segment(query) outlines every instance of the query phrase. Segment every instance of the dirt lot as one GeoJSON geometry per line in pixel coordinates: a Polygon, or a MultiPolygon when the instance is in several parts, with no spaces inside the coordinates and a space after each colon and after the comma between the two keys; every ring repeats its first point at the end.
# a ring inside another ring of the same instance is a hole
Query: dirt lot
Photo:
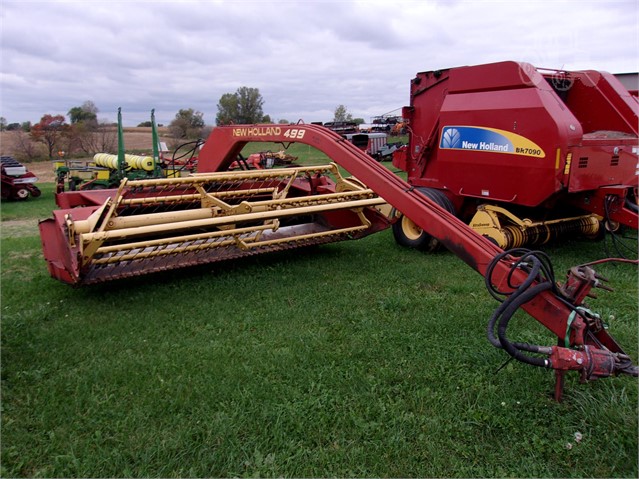
{"type": "Polygon", "coordinates": [[[43,162],[25,163],[25,166],[39,178],[39,182],[55,182],[55,176],[52,163],[48,161],[43,162]]]}

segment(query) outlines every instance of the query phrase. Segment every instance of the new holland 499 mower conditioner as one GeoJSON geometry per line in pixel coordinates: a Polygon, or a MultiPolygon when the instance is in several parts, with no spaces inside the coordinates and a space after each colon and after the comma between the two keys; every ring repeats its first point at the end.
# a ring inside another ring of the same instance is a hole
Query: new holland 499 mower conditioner
{"type": "MultiPolygon", "coordinates": [[[[268,252],[362,237],[394,225],[396,235],[413,241],[421,236],[441,244],[485,277],[491,294],[503,300],[488,324],[489,341],[520,361],[557,371],[557,399],[561,396],[563,372],[578,370],[583,380],[622,374],[638,376],[639,370],[609,334],[600,317],[583,303],[593,288],[603,287],[602,279],[588,266],[572,268],[562,285],[557,282],[545,255],[519,248],[503,251],[500,236],[470,228],[463,220],[477,200],[496,200],[493,207],[502,228],[519,227],[500,234],[504,237],[539,237],[574,228],[558,210],[582,210],[596,214],[596,222],[622,223],[636,228],[637,102],[624,93],[609,75],[588,73],[566,74],[577,96],[592,88],[597,101],[569,108],[552,84],[531,65],[507,62],[456,74],[453,70],[418,74],[411,86],[411,106],[405,109],[411,144],[396,163],[410,173],[407,183],[335,132],[314,124],[265,125],[235,125],[214,128],[197,158],[198,172],[189,176],[122,181],[117,189],[60,192],[56,197],[59,209],[40,225],[44,254],[52,277],[77,286],[268,252]],[[303,143],[324,152],[332,164],[259,170],[228,171],[249,142],[303,143]],[[545,346],[516,342],[507,336],[508,322],[520,307],[561,339],[561,345],[545,346]],[[531,224],[515,215],[521,212],[553,212],[551,222],[531,224]],[[423,105],[419,100],[423,95],[438,99],[423,105]],[[589,107],[604,112],[586,116],[589,107]],[[354,176],[343,177],[338,165],[354,176]],[[615,122],[603,123],[603,118],[616,117],[615,122]]],[[[585,233],[595,235],[594,221],[586,220],[585,233]]]]}

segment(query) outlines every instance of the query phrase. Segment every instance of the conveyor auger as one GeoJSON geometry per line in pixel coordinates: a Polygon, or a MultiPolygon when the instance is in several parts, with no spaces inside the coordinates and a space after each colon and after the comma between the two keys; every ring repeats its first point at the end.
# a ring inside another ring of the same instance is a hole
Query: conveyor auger
{"type": "Polygon", "coordinates": [[[578,370],[584,380],[624,373],[636,376],[638,372],[622,349],[611,337],[596,316],[584,307],[583,300],[593,287],[599,287],[602,283],[591,268],[582,268],[571,273],[563,286],[559,288],[545,259],[521,250],[505,252],[336,133],[317,125],[299,124],[295,125],[245,125],[214,128],[199,156],[199,175],[179,180],[159,180],[123,183],[117,191],[101,192],[94,205],[77,208],[72,207],[92,200],[84,196],[59,198],[69,208],[53,212],[55,217],[40,224],[45,254],[52,275],[69,283],[82,284],[284,248],[359,237],[387,227],[391,223],[379,210],[384,201],[407,216],[483,276],[494,293],[507,296],[491,322],[489,334],[493,343],[519,360],[559,371],[578,370]],[[239,172],[234,174],[225,171],[248,142],[300,142],[317,148],[358,179],[343,179],[335,166],[239,172]],[[517,308],[522,308],[562,340],[562,346],[538,346],[513,342],[505,335],[509,319],[517,308]],[[329,172],[338,179],[335,184],[324,175],[329,172]]]}

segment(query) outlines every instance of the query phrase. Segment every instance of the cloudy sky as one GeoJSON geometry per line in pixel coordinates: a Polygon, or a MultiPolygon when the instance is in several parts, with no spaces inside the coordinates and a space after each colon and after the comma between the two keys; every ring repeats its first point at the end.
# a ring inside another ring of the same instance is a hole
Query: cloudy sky
{"type": "Polygon", "coordinates": [[[0,0],[0,115],[9,122],[38,121],[45,114],[62,114],[90,99],[98,106],[98,119],[114,121],[121,105],[126,126],[150,119],[150,109],[155,108],[157,122],[168,124],[180,108],[192,108],[203,113],[206,124],[214,124],[219,97],[242,86],[258,88],[265,101],[263,110],[274,120],[331,121],[335,107],[343,103],[354,116],[366,119],[397,110],[408,103],[409,82],[416,72],[505,60],[526,61],[543,68],[604,70],[614,73],[639,71],[638,1],[571,0],[488,1],[316,0],[194,0],[64,1],[0,0]]]}

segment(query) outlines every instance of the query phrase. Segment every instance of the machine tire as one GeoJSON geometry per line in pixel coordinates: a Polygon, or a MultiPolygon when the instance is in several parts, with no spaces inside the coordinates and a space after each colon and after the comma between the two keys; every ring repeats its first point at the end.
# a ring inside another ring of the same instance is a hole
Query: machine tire
{"type": "Polygon", "coordinates": [[[26,188],[19,188],[13,193],[13,197],[15,200],[19,200],[21,201],[26,200],[29,196],[29,190],[26,188]]]}
{"type": "MultiPolygon", "coordinates": [[[[427,252],[434,252],[439,250],[443,247],[438,240],[425,232],[409,218],[400,214],[399,218],[392,226],[393,235],[396,243],[402,246],[414,248],[427,252]]],[[[416,188],[417,190],[452,214],[456,214],[454,206],[448,197],[442,192],[438,190],[430,188],[416,188]]]]}

